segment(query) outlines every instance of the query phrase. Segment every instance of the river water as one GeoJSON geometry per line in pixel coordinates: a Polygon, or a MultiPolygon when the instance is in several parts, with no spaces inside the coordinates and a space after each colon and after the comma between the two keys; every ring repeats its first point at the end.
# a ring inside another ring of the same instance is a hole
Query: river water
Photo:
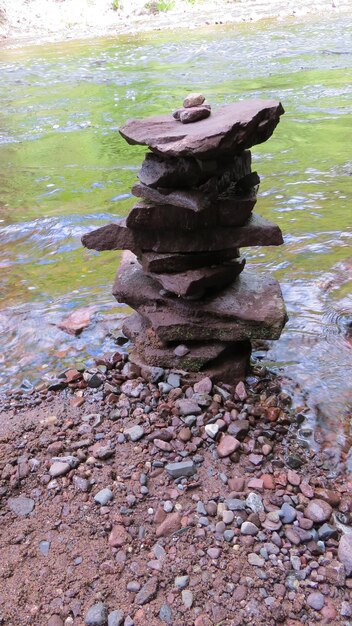
{"type": "Polygon", "coordinates": [[[244,98],[280,98],[287,113],[267,144],[253,148],[254,166],[262,177],[257,212],[278,222],[285,235],[285,247],[246,249],[247,264],[272,273],[281,283],[291,318],[281,338],[267,353],[277,370],[292,377],[304,392],[321,426],[337,432],[343,441],[350,436],[348,418],[352,402],[352,303],[351,298],[352,276],[352,83],[352,48],[351,25],[345,18],[324,18],[213,27],[200,30],[157,33],[4,50],[0,51],[0,273],[2,302],[0,306],[0,377],[3,389],[33,383],[79,360],[90,363],[95,356],[114,348],[114,333],[129,310],[113,301],[110,291],[120,253],[92,253],[81,248],[80,235],[128,212],[134,202],[129,192],[146,150],[125,144],[116,130],[129,118],[166,112],[180,105],[185,93],[200,89],[214,106],[244,98]],[[92,324],[78,339],[59,331],[55,324],[73,310],[92,305],[92,324]]]}

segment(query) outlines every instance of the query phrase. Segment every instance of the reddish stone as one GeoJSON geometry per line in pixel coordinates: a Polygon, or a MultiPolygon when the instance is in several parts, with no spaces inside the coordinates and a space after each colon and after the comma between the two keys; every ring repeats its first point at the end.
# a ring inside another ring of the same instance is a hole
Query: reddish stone
{"type": "Polygon", "coordinates": [[[194,392],[197,393],[201,393],[208,394],[211,392],[212,388],[212,382],[210,378],[208,377],[204,377],[198,382],[194,385],[194,392]]]}
{"type": "Polygon", "coordinates": [[[323,500],[319,499],[312,499],[309,503],[304,512],[305,516],[306,517],[314,522],[319,523],[323,522],[328,521],[331,516],[333,510],[329,503],[323,500]]]}
{"type": "Polygon", "coordinates": [[[315,497],[325,501],[333,507],[338,507],[340,503],[341,499],[341,496],[339,492],[334,490],[320,488],[316,488],[314,494],[315,492],[315,497]]]}
{"type": "Polygon", "coordinates": [[[289,469],[287,473],[287,478],[289,483],[294,486],[298,486],[299,485],[301,481],[301,477],[298,473],[293,470],[289,469]]]}
{"type": "Polygon", "coordinates": [[[214,110],[209,117],[194,124],[180,125],[171,114],[152,117],[142,120],[129,120],[120,130],[120,134],[131,145],[139,144],[148,146],[155,152],[169,156],[191,156],[195,155],[199,158],[208,158],[214,155],[218,156],[239,153],[253,145],[264,142],[270,137],[284,112],[282,105],[278,102],[267,100],[244,100],[234,104],[226,105],[214,110]]]}
{"type": "MultiPolygon", "coordinates": [[[[126,226],[134,230],[140,230],[144,229],[151,230],[160,229],[161,224],[167,230],[172,230],[179,229],[182,231],[193,231],[202,228],[206,228],[214,226],[219,222],[217,215],[217,211],[210,208],[199,210],[195,210],[190,208],[177,206],[167,203],[167,199],[163,204],[144,200],[140,200],[131,210],[126,219],[126,226]]],[[[248,218],[250,213],[249,212],[237,225],[243,224],[248,218]]]]}
{"type": "Polygon", "coordinates": [[[205,193],[196,189],[188,190],[177,190],[162,188],[155,189],[139,183],[135,183],[132,188],[132,194],[137,197],[141,197],[153,203],[165,204],[193,210],[194,211],[200,211],[207,208],[210,208],[217,199],[216,190],[215,186],[212,193],[205,194],[205,193]]]}
{"type": "Polygon", "coordinates": [[[203,296],[205,290],[211,288],[219,290],[228,284],[234,281],[237,276],[243,271],[245,264],[245,258],[235,259],[226,263],[212,267],[204,267],[179,273],[155,273],[149,274],[151,278],[157,280],[164,289],[182,297],[199,297],[203,296]]]}
{"type": "Polygon", "coordinates": [[[181,515],[177,512],[173,512],[175,513],[168,514],[164,520],[156,529],[156,537],[162,537],[167,536],[172,534],[181,528],[181,515]]]}
{"type": "Polygon", "coordinates": [[[209,117],[211,113],[210,106],[196,106],[198,107],[187,108],[181,109],[174,113],[174,118],[179,121],[183,124],[193,123],[205,119],[209,117]]]}
{"type": "Polygon", "coordinates": [[[270,407],[265,409],[267,419],[271,422],[275,422],[280,417],[281,409],[278,407],[270,407]]]}
{"type": "Polygon", "coordinates": [[[196,302],[168,296],[161,292],[157,283],[144,274],[134,255],[125,253],[113,287],[113,294],[117,300],[128,304],[139,312],[148,322],[162,342],[181,341],[186,337],[188,341],[239,341],[249,338],[278,338],[287,318],[286,312],[279,284],[270,276],[245,269],[236,281],[218,293],[196,302]]]}
{"type": "Polygon", "coordinates": [[[303,495],[308,498],[312,499],[314,495],[314,491],[313,489],[307,482],[303,481],[300,484],[300,489],[303,495]]]}
{"type": "Polygon", "coordinates": [[[85,307],[74,311],[60,322],[57,325],[57,327],[71,335],[79,335],[91,322],[92,315],[95,310],[95,307],[85,307]]]}
{"type": "Polygon", "coordinates": [[[65,372],[65,377],[68,383],[71,383],[76,381],[82,378],[82,373],[75,369],[70,369],[65,372]]]}
{"type": "Polygon", "coordinates": [[[105,250],[131,250],[137,253],[141,250],[145,251],[186,253],[193,252],[215,251],[233,247],[282,245],[283,241],[281,230],[277,225],[253,213],[245,224],[237,227],[225,227],[219,226],[212,228],[206,228],[198,229],[196,238],[193,231],[181,231],[180,229],[164,230],[160,224],[160,230],[133,230],[127,227],[125,219],[106,225],[88,233],[82,237],[82,243],[86,248],[100,251],[105,250]]]}
{"type": "Polygon", "coordinates": [[[245,482],[244,477],[240,476],[236,477],[233,477],[229,479],[228,484],[231,491],[238,492],[242,492],[244,489],[245,482]]]}
{"type": "Polygon", "coordinates": [[[253,489],[262,492],[264,489],[264,481],[261,479],[257,478],[254,478],[249,480],[247,486],[249,489],[253,489]]]}
{"type": "Polygon", "coordinates": [[[263,482],[263,485],[265,489],[275,489],[276,484],[273,476],[269,474],[264,474],[260,477],[263,482]]]}
{"type": "Polygon", "coordinates": [[[219,444],[217,446],[217,453],[221,458],[229,456],[238,449],[241,445],[239,441],[230,435],[223,435],[220,440],[219,444]]]}
{"type": "Polygon", "coordinates": [[[111,547],[121,547],[126,545],[130,543],[131,538],[124,526],[118,524],[113,527],[111,532],[109,536],[108,542],[111,547]]]}
{"type": "Polygon", "coordinates": [[[235,392],[240,400],[243,401],[247,398],[247,394],[245,386],[243,382],[241,380],[237,385],[235,389],[235,392]]]}
{"type": "Polygon", "coordinates": [[[144,252],[138,256],[145,273],[183,272],[189,269],[194,269],[205,266],[216,265],[230,260],[239,256],[239,252],[238,248],[229,248],[231,249],[208,252],[203,252],[186,254],[170,253],[164,253],[144,252]]]}

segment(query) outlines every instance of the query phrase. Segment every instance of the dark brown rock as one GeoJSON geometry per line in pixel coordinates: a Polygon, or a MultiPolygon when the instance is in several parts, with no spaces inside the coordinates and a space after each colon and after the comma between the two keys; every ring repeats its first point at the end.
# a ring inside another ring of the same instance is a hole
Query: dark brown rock
{"type": "Polygon", "coordinates": [[[184,108],[177,111],[177,118],[174,114],[175,119],[179,120],[181,123],[185,124],[197,122],[201,120],[205,119],[209,117],[211,113],[211,109],[209,105],[203,105],[199,106],[195,106],[190,108],[184,108]]]}
{"type": "Polygon", "coordinates": [[[219,264],[223,262],[228,261],[239,256],[239,252],[238,248],[230,248],[230,249],[211,252],[192,253],[186,254],[145,252],[138,255],[139,261],[141,262],[144,272],[164,273],[171,272],[182,272],[190,269],[194,269],[209,265],[209,266],[219,264]]]}
{"type": "Polygon", "coordinates": [[[191,209],[167,204],[157,204],[143,200],[134,205],[126,219],[126,226],[137,230],[142,229],[153,230],[160,229],[161,225],[166,230],[179,229],[183,231],[192,230],[192,231],[208,227],[215,226],[217,219],[217,210],[205,209],[201,211],[195,211],[191,209]]]}
{"type": "Polygon", "coordinates": [[[135,345],[146,364],[168,368],[175,367],[188,371],[197,372],[206,366],[207,363],[213,361],[226,352],[228,354],[233,352],[233,345],[220,342],[210,343],[191,343],[187,344],[188,352],[178,357],[174,353],[175,346],[164,346],[158,342],[154,332],[139,314],[134,314],[125,320],[123,327],[123,332],[135,345]]]}
{"type": "Polygon", "coordinates": [[[279,121],[280,116],[284,111],[282,106],[279,102],[267,100],[245,100],[237,103],[224,106],[212,111],[210,116],[195,124],[181,125],[170,115],[157,116],[141,120],[130,120],[120,130],[120,134],[130,144],[148,145],[153,151],[170,156],[192,156],[196,154],[198,158],[210,158],[215,156],[239,153],[253,145],[264,142],[270,137],[279,121]]]}
{"type": "MultiPolygon", "coordinates": [[[[231,345],[231,349],[227,350],[219,357],[210,363],[206,365],[198,372],[188,370],[183,372],[183,381],[188,384],[192,385],[200,380],[205,376],[209,378],[215,383],[225,383],[235,386],[239,381],[244,379],[249,369],[251,350],[250,342],[240,342],[231,345]]],[[[133,351],[130,355],[130,361],[141,369],[145,371],[152,367],[147,364],[140,353],[133,351]]]]}
{"type": "Polygon", "coordinates": [[[179,207],[165,203],[161,204],[152,203],[145,200],[140,201],[134,205],[126,219],[126,225],[132,229],[141,229],[154,230],[160,229],[161,225],[167,230],[174,229],[179,229],[183,231],[208,228],[217,224],[221,226],[242,226],[248,220],[256,202],[256,194],[249,194],[246,196],[235,196],[219,201],[212,207],[198,211],[183,207],[179,207]]]}
{"type": "Polygon", "coordinates": [[[86,248],[98,250],[116,250],[120,249],[136,251],[173,252],[179,252],[183,253],[221,250],[225,248],[264,245],[281,245],[283,242],[281,230],[277,225],[253,213],[245,225],[237,227],[220,227],[198,230],[196,238],[192,232],[186,232],[169,230],[150,231],[146,230],[140,231],[133,231],[127,227],[125,220],[102,227],[87,234],[82,237],[82,243],[86,248]]]}
{"type": "MultiPolygon", "coordinates": [[[[161,187],[181,189],[195,187],[205,180],[210,174],[206,176],[197,162],[195,158],[168,158],[152,153],[147,153],[138,176],[141,183],[150,187],[161,187]]],[[[214,162],[211,174],[216,173],[216,162],[214,162]]]]}
{"type": "Polygon", "coordinates": [[[162,294],[157,282],[144,274],[141,267],[132,254],[128,253],[124,256],[113,287],[113,294],[118,301],[129,304],[147,319],[161,341],[165,342],[210,341],[216,340],[233,342],[254,338],[278,338],[287,319],[285,307],[278,282],[270,276],[245,269],[234,283],[216,294],[195,302],[162,294]]]}
{"type": "Polygon", "coordinates": [[[180,296],[185,297],[201,297],[204,293],[206,289],[213,288],[220,289],[226,285],[234,281],[237,276],[243,271],[245,264],[245,259],[241,258],[219,265],[212,267],[205,267],[197,269],[189,270],[179,273],[154,273],[150,276],[158,281],[163,288],[180,296]]]}
{"type": "Polygon", "coordinates": [[[231,226],[236,227],[244,224],[249,217],[256,203],[257,198],[255,192],[251,192],[246,195],[240,196],[231,196],[227,198],[219,198],[217,201],[217,219],[220,226],[231,226]]]}
{"type": "Polygon", "coordinates": [[[181,190],[175,190],[168,188],[161,188],[163,187],[153,188],[149,187],[141,183],[135,183],[132,188],[132,194],[152,202],[172,205],[192,209],[190,210],[199,211],[211,207],[218,197],[215,186],[212,194],[205,195],[205,193],[197,189],[181,190]]]}

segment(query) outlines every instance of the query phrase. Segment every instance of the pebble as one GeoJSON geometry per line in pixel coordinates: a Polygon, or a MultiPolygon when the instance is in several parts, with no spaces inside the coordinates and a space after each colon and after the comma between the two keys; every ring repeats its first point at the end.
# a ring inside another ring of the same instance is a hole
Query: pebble
{"type": "Polygon", "coordinates": [[[56,478],[62,476],[66,474],[70,471],[71,467],[69,463],[65,462],[57,461],[50,466],[49,473],[51,477],[56,478]]]}
{"type": "Polygon", "coordinates": [[[307,600],[307,604],[312,608],[318,611],[320,611],[323,607],[325,603],[325,599],[322,593],[318,592],[313,592],[308,596],[307,600]]]}
{"type": "Polygon", "coordinates": [[[246,501],[235,498],[231,498],[224,501],[226,502],[227,508],[231,511],[237,511],[244,510],[246,506],[246,501]]]}
{"type": "Polygon", "coordinates": [[[190,399],[178,399],[175,404],[176,407],[180,412],[182,416],[195,415],[199,415],[202,411],[200,407],[197,403],[190,399]]]}
{"type": "Polygon", "coordinates": [[[174,507],[173,503],[169,500],[168,500],[164,502],[163,509],[166,513],[170,513],[172,512],[174,507]]]}
{"type": "Polygon", "coordinates": [[[183,603],[186,609],[190,609],[192,607],[193,603],[193,595],[191,591],[186,589],[184,589],[181,594],[182,600],[183,603]]]}
{"type": "Polygon", "coordinates": [[[250,553],[248,556],[248,563],[251,565],[259,567],[263,567],[263,566],[265,562],[264,558],[255,553],[250,553]]]}
{"type": "Polygon", "coordinates": [[[186,108],[188,108],[202,105],[204,103],[205,99],[204,95],[200,93],[191,93],[184,99],[183,106],[186,108]]]}
{"type": "Polygon", "coordinates": [[[22,495],[17,497],[12,497],[8,499],[8,505],[11,510],[17,515],[22,517],[29,515],[33,511],[35,504],[34,500],[22,495]]]}
{"type": "Polygon", "coordinates": [[[188,586],[189,582],[189,577],[188,575],[185,575],[181,576],[177,576],[175,579],[174,584],[176,588],[181,590],[188,586]]]}
{"type": "Polygon", "coordinates": [[[122,610],[113,610],[115,611],[110,612],[108,616],[108,626],[122,626],[122,624],[124,620],[124,614],[122,610]]]}
{"type": "Polygon", "coordinates": [[[176,462],[167,464],[165,468],[169,475],[174,478],[177,478],[185,476],[191,476],[196,473],[196,469],[195,465],[192,461],[188,460],[186,461],[176,462]]]}
{"type": "Polygon", "coordinates": [[[105,626],[107,621],[107,611],[105,605],[101,602],[99,602],[90,607],[87,612],[85,618],[85,626],[105,626]]]}
{"type": "Polygon", "coordinates": [[[234,514],[233,512],[228,510],[224,510],[222,514],[222,518],[224,523],[226,524],[230,524],[233,522],[234,518],[234,514]]]}
{"type": "Polygon", "coordinates": [[[112,547],[121,547],[126,545],[130,543],[131,538],[125,527],[119,524],[113,527],[109,536],[108,544],[112,547]]]}
{"type": "Polygon", "coordinates": [[[108,488],[105,488],[101,490],[94,496],[94,501],[102,506],[106,505],[113,497],[113,495],[112,491],[108,488]]]}
{"type": "Polygon", "coordinates": [[[215,439],[219,431],[219,426],[216,424],[206,424],[204,428],[207,435],[212,438],[215,439]]]}
{"type": "Polygon", "coordinates": [[[210,394],[210,393],[212,389],[212,382],[210,378],[209,377],[205,377],[196,383],[195,383],[193,388],[195,392],[195,393],[206,394],[210,394]]]}
{"type": "Polygon", "coordinates": [[[207,551],[208,556],[212,559],[218,559],[220,555],[221,552],[219,548],[209,548],[207,551]]]}
{"type": "Polygon", "coordinates": [[[50,548],[50,544],[51,545],[49,541],[44,540],[39,543],[39,549],[41,553],[43,556],[47,556],[49,552],[50,548]]]}
{"type": "Polygon", "coordinates": [[[124,429],[124,434],[127,435],[132,442],[136,442],[142,438],[144,434],[144,430],[142,426],[138,425],[134,425],[134,426],[124,429]]]}
{"type": "Polygon", "coordinates": [[[235,535],[235,532],[232,530],[225,530],[223,535],[226,542],[231,542],[235,535]]]}
{"type": "Polygon", "coordinates": [[[167,624],[172,624],[173,622],[173,615],[172,610],[169,604],[163,604],[160,609],[159,614],[159,618],[164,622],[167,624]]]}
{"type": "Polygon", "coordinates": [[[282,505],[279,515],[281,519],[281,521],[285,524],[290,524],[295,520],[297,515],[296,511],[291,505],[286,502],[282,505]]]}
{"type": "Polygon", "coordinates": [[[318,536],[321,540],[325,541],[330,538],[338,536],[337,535],[337,529],[333,527],[327,523],[324,523],[318,530],[318,536]]]}
{"type": "Polygon", "coordinates": [[[171,387],[175,388],[179,388],[181,382],[180,375],[173,372],[171,373],[170,373],[167,379],[167,383],[172,386],[171,387]]]}
{"type": "Polygon", "coordinates": [[[323,500],[319,499],[312,499],[309,503],[304,512],[304,516],[316,523],[321,523],[327,521],[331,517],[332,511],[332,507],[328,503],[323,500]]]}
{"type": "Polygon", "coordinates": [[[238,449],[241,445],[239,441],[230,435],[223,435],[217,447],[217,451],[218,455],[222,458],[229,456],[238,449]]]}
{"type": "Polygon", "coordinates": [[[241,534],[245,535],[254,536],[259,532],[259,530],[257,526],[251,522],[246,521],[242,523],[241,528],[241,534]]]}
{"type": "Polygon", "coordinates": [[[254,513],[259,513],[264,512],[264,507],[262,499],[259,495],[253,492],[250,492],[246,499],[246,506],[251,509],[254,513]]]}
{"type": "Polygon", "coordinates": [[[158,579],[155,577],[151,577],[143,586],[136,596],[135,599],[136,604],[143,605],[148,603],[155,598],[157,593],[158,587],[158,579]]]}
{"type": "Polygon", "coordinates": [[[344,565],[347,577],[352,575],[352,533],[342,535],[339,542],[338,551],[338,557],[341,563],[344,565]]]}
{"type": "Polygon", "coordinates": [[[59,615],[54,615],[50,617],[48,621],[47,626],[64,626],[64,622],[63,621],[59,615]]]}

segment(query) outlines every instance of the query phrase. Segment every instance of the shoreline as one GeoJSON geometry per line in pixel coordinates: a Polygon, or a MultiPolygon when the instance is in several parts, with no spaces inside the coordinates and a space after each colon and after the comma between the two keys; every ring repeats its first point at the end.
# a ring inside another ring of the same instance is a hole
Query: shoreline
{"type": "Polygon", "coordinates": [[[0,1],[0,13],[5,11],[3,20],[0,24],[0,39],[3,49],[7,49],[51,43],[58,43],[66,41],[139,34],[176,29],[195,29],[222,25],[227,26],[236,24],[255,23],[262,21],[283,21],[290,18],[297,19],[319,15],[352,15],[349,0],[316,0],[310,3],[305,0],[299,0],[285,6],[278,0],[272,0],[269,6],[260,0],[241,0],[236,3],[220,0],[214,9],[214,3],[206,0],[196,5],[183,0],[178,3],[177,7],[154,14],[150,14],[134,7],[132,1],[130,9],[112,10],[110,0],[103,0],[102,7],[95,2],[87,4],[88,0],[80,0],[75,14],[71,15],[73,0],[57,3],[53,0],[33,0],[30,6],[23,0],[19,18],[17,8],[14,12],[5,0],[0,1]]]}

